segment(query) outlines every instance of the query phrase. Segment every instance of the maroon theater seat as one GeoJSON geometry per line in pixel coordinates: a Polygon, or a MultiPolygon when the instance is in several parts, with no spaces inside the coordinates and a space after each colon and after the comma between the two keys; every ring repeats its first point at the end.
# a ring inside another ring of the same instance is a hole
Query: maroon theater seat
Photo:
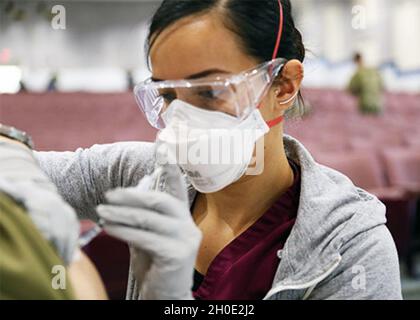
{"type": "Polygon", "coordinates": [[[391,148],[384,150],[383,154],[384,158],[384,161],[390,184],[392,185],[401,187],[411,192],[419,194],[420,192],[420,145],[419,147],[405,148],[391,148]]]}

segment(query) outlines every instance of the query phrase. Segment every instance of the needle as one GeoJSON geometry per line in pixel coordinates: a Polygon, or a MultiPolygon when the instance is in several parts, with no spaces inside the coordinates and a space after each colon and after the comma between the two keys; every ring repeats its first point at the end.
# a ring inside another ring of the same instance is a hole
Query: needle
{"type": "MultiPolygon", "coordinates": [[[[162,186],[161,185],[163,176],[163,169],[159,165],[155,170],[151,176],[146,176],[142,183],[139,186],[139,188],[152,190],[156,191],[160,191],[162,186]]],[[[99,222],[86,232],[79,237],[78,243],[81,248],[87,245],[103,231],[104,220],[99,220],[99,222]]]]}

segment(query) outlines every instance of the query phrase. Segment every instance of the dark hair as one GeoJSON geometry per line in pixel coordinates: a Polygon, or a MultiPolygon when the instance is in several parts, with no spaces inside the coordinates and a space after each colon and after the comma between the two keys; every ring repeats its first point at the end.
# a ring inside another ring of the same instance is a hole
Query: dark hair
{"type": "MultiPolygon", "coordinates": [[[[181,19],[187,17],[194,15],[204,14],[217,9],[221,14],[222,20],[226,27],[237,35],[240,42],[245,52],[261,62],[270,61],[272,57],[278,34],[280,19],[279,5],[278,0],[164,0],[154,15],[151,22],[147,45],[149,51],[158,35],[171,25],[181,19]]],[[[283,11],[283,32],[277,58],[296,59],[302,62],[304,61],[306,51],[303,44],[301,34],[295,26],[294,20],[292,16],[292,8],[290,0],[281,0],[283,11]]],[[[299,93],[299,107],[303,107],[303,99],[299,93]]]]}
{"type": "Polygon", "coordinates": [[[362,60],[363,59],[361,54],[359,53],[355,53],[353,57],[353,61],[357,63],[361,62],[362,60]]]}

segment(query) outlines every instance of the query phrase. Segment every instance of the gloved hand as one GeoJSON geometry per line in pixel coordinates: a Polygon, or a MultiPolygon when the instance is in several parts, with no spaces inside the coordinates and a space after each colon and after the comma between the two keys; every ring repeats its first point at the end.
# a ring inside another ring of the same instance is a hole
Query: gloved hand
{"type": "MultiPolygon", "coordinates": [[[[193,220],[186,199],[180,200],[164,192],[145,191],[140,188],[132,188],[128,189],[117,189],[106,194],[107,204],[98,206],[97,211],[104,222],[104,228],[109,234],[125,241],[132,245],[133,262],[133,270],[136,278],[140,283],[141,289],[140,296],[144,299],[193,299],[191,290],[193,285],[193,275],[195,262],[201,239],[201,233],[193,220]],[[151,262],[150,269],[144,260],[147,255],[151,262]]],[[[186,193],[185,185],[178,179],[173,176],[172,179],[167,179],[168,189],[186,193]]]]}
{"type": "Polygon", "coordinates": [[[45,238],[53,244],[56,248],[58,253],[67,265],[73,260],[79,233],[79,224],[75,212],[60,196],[56,188],[42,171],[32,153],[29,149],[16,143],[7,141],[2,139],[0,142],[0,191],[7,194],[23,205],[34,223],[45,238]]]}

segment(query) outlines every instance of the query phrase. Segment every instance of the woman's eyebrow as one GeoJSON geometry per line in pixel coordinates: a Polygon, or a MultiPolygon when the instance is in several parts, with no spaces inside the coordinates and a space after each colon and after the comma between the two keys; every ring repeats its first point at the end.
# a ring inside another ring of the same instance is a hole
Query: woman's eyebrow
{"type": "MultiPolygon", "coordinates": [[[[217,69],[210,69],[208,70],[202,71],[202,72],[191,75],[185,78],[185,79],[189,79],[191,80],[199,78],[208,76],[214,74],[228,74],[229,72],[223,70],[217,69]]],[[[160,81],[164,81],[164,80],[152,77],[151,79],[156,82],[160,81]]]]}

